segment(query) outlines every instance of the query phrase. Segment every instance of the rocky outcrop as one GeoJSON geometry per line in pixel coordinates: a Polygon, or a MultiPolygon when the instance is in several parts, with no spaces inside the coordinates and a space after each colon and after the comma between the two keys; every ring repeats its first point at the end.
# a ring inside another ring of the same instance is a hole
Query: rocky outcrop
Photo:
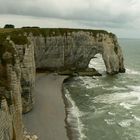
{"type": "Polygon", "coordinates": [[[34,88],[35,78],[35,73],[36,69],[40,69],[51,70],[59,72],[64,70],[70,73],[79,71],[82,75],[90,75],[95,74],[96,71],[93,68],[92,70],[88,69],[88,65],[90,60],[98,53],[102,54],[103,59],[105,63],[107,74],[115,74],[121,72],[125,72],[123,61],[123,57],[121,49],[114,34],[106,32],[107,31],[88,30],[62,29],[16,29],[6,30],[6,28],[4,32],[0,30],[0,89],[0,140],[19,140],[28,139],[29,136],[25,137],[23,133],[22,116],[22,112],[26,113],[32,109],[34,101],[32,93],[32,89],[34,88]]]}
{"type": "Polygon", "coordinates": [[[33,44],[17,45],[15,43],[15,46],[17,50],[19,56],[21,72],[21,85],[22,89],[21,93],[22,99],[23,113],[26,113],[31,110],[33,106],[33,101],[34,103],[33,99],[32,90],[34,88],[35,78],[35,67],[34,50],[34,46],[33,44]]]}
{"type": "Polygon", "coordinates": [[[36,140],[35,138],[30,137],[30,139],[28,138],[29,136],[24,135],[23,130],[24,132],[22,121],[22,112],[26,112],[30,110],[31,110],[33,103],[33,98],[32,93],[31,91],[34,85],[35,72],[34,53],[33,49],[34,50],[31,46],[26,44],[24,45],[17,45],[9,38],[11,37],[7,37],[4,42],[0,42],[1,51],[0,52],[0,140],[36,140]]]}
{"type": "Polygon", "coordinates": [[[18,57],[16,50],[13,45],[11,41],[7,40],[5,42],[1,44],[1,61],[0,68],[1,66],[0,79],[1,82],[0,87],[0,123],[1,121],[0,130],[0,139],[3,140],[22,140],[23,138],[23,134],[22,115],[22,111],[21,92],[21,85],[20,81],[21,77],[21,72],[20,65],[18,57]]]}

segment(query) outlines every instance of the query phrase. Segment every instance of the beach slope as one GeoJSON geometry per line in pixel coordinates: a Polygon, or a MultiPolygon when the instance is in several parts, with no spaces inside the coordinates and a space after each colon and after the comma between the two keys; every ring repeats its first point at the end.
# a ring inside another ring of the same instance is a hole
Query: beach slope
{"type": "Polygon", "coordinates": [[[35,89],[34,90],[35,102],[34,109],[29,113],[24,115],[24,123],[27,130],[28,131],[38,136],[40,140],[68,140],[67,133],[66,135],[65,120],[66,116],[65,111],[65,107],[64,102],[62,96],[62,85],[65,78],[68,78],[65,76],[61,76],[54,74],[48,74],[50,75],[44,74],[38,74],[36,77],[35,89]]]}

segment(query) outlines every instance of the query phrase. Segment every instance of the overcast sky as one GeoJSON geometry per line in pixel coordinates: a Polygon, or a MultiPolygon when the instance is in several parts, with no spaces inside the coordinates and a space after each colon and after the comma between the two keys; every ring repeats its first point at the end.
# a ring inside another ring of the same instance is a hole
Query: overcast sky
{"type": "Polygon", "coordinates": [[[0,27],[2,27],[6,24],[9,23],[13,24],[17,27],[28,26],[53,27],[57,27],[80,28],[103,29],[104,29],[114,33],[119,37],[140,38],[140,0],[0,0],[0,27]]]}

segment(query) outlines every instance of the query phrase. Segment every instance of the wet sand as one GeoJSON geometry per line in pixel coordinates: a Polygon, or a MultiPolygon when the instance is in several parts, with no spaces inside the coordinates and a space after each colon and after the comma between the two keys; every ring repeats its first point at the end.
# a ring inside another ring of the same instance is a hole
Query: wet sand
{"type": "Polygon", "coordinates": [[[67,133],[66,135],[65,120],[66,116],[65,111],[65,107],[64,102],[62,96],[62,86],[64,79],[68,78],[65,76],[61,76],[54,74],[48,74],[50,75],[42,74],[38,74],[36,78],[35,88],[34,90],[35,102],[34,109],[30,112],[29,113],[24,115],[23,117],[25,126],[26,127],[28,132],[31,132],[31,134],[36,134],[39,138],[41,140],[68,140],[67,133]]]}

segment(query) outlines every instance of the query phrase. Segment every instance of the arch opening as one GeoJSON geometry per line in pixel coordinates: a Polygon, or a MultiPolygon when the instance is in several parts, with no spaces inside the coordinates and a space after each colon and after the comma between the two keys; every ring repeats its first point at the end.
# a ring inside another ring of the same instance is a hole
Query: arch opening
{"type": "Polygon", "coordinates": [[[91,59],[88,65],[89,68],[95,68],[98,72],[102,74],[106,72],[106,69],[104,61],[102,57],[102,54],[99,53],[95,55],[94,58],[91,59]]]}

